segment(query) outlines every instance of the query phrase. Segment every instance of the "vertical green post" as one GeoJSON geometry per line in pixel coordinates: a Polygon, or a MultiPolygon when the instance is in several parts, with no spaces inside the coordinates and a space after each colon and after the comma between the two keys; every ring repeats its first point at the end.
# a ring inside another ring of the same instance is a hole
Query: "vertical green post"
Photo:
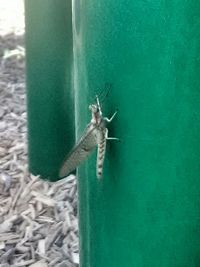
{"type": "Polygon", "coordinates": [[[199,76],[200,70],[199,56],[200,52],[200,1],[186,1],[175,0],[157,1],[127,1],[105,0],[99,1],[86,0],[74,2],[73,10],[74,20],[75,81],[77,92],[77,133],[80,134],[89,119],[88,105],[98,89],[103,87],[106,82],[113,83],[113,88],[104,103],[104,115],[111,115],[115,108],[119,109],[118,116],[111,126],[111,134],[121,139],[121,144],[108,143],[103,180],[97,181],[95,173],[95,162],[96,158],[94,154],[79,170],[80,234],[81,267],[198,267],[200,259],[200,149],[200,80],[199,76]]]}
{"type": "Polygon", "coordinates": [[[39,174],[43,177],[52,180],[58,180],[58,170],[65,153],[71,148],[74,143],[74,112],[72,82],[73,59],[72,54],[72,33],[71,10],[71,0],[61,0],[57,1],[51,0],[26,0],[25,5],[26,35],[27,78],[27,92],[28,114],[28,130],[29,152],[29,167],[31,172],[35,174],[39,174]]]}

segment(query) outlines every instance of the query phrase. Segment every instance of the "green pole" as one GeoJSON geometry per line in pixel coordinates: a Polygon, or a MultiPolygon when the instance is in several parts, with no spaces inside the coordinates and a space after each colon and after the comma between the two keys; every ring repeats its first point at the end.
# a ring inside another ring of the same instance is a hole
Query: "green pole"
{"type": "Polygon", "coordinates": [[[74,145],[74,102],[72,80],[73,61],[72,60],[72,33],[71,10],[71,1],[62,0],[58,1],[50,0],[26,0],[25,5],[26,33],[27,80],[28,127],[29,155],[29,167],[31,172],[35,174],[40,174],[43,178],[47,178],[51,180],[58,180],[58,171],[65,154],[74,145]]]}
{"type": "Polygon", "coordinates": [[[77,95],[77,135],[80,135],[90,117],[87,108],[98,89],[103,87],[106,82],[113,83],[113,88],[104,102],[104,113],[110,116],[116,108],[120,109],[117,117],[110,127],[110,134],[120,138],[121,144],[109,143],[107,149],[103,180],[97,181],[95,173],[95,154],[79,168],[79,199],[81,267],[195,267],[199,266],[200,244],[200,222],[199,218],[200,206],[200,125],[199,121],[200,113],[200,66],[199,62],[200,48],[200,1],[186,1],[175,0],[157,1],[115,1],[100,1],[86,0],[84,1],[74,1],[73,12],[74,30],[75,76],[77,95]]]}

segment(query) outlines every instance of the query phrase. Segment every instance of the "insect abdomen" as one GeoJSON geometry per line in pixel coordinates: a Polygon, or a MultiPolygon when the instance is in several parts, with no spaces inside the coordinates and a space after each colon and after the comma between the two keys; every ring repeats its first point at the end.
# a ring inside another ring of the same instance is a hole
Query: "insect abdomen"
{"type": "Polygon", "coordinates": [[[97,177],[100,178],[102,177],[103,167],[104,160],[105,156],[106,144],[106,140],[105,136],[104,136],[98,145],[97,161],[97,177]]]}

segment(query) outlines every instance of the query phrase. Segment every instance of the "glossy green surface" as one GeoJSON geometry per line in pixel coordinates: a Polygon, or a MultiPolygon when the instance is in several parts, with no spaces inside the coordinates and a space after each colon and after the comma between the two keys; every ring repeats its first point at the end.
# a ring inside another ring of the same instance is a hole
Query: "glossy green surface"
{"type": "Polygon", "coordinates": [[[72,44],[71,9],[71,1],[61,0],[59,2],[52,0],[27,0],[25,3],[26,27],[26,43],[27,65],[27,91],[28,111],[29,167],[31,172],[35,174],[40,174],[43,178],[47,178],[51,180],[58,180],[58,170],[65,154],[70,150],[74,143],[74,115],[72,83],[72,44]]]}
{"type": "Polygon", "coordinates": [[[79,170],[81,267],[199,267],[200,261],[200,116],[200,2],[195,0],[187,1],[174,0],[158,1],[113,1],[102,1],[85,0],[74,2],[73,10],[74,24],[75,72],[77,119],[77,132],[79,136],[90,118],[88,106],[95,94],[103,88],[106,82],[113,83],[113,88],[104,102],[105,115],[111,115],[115,108],[119,108],[118,116],[109,127],[110,134],[121,138],[121,144],[112,143],[108,144],[103,180],[97,181],[95,173],[95,153],[79,170]]]}

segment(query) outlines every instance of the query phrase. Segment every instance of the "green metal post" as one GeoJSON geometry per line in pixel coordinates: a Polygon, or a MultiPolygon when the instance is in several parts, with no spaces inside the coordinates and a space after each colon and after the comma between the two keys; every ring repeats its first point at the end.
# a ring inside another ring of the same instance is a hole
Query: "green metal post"
{"type": "Polygon", "coordinates": [[[113,83],[113,88],[104,103],[104,113],[110,116],[116,107],[120,109],[116,119],[111,126],[111,134],[121,139],[121,144],[109,143],[107,151],[103,180],[97,181],[95,173],[95,154],[79,168],[80,239],[81,267],[198,267],[200,260],[200,140],[199,136],[200,130],[200,65],[199,61],[200,49],[200,1],[186,1],[175,0],[157,1],[123,1],[105,0],[99,1],[86,0],[82,1],[74,1],[73,7],[75,67],[75,83],[77,91],[77,135],[81,133],[90,118],[87,108],[98,89],[103,87],[106,82],[113,83]]]}
{"type": "Polygon", "coordinates": [[[73,67],[72,54],[72,34],[71,11],[71,0],[65,0],[56,1],[52,0],[26,0],[25,5],[26,31],[27,76],[27,92],[28,114],[28,120],[29,158],[29,167],[31,172],[35,174],[40,174],[43,178],[47,178],[51,180],[58,180],[58,170],[66,152],[74,145],[74,102],[72,86],[72,71],[73,67]]]}

